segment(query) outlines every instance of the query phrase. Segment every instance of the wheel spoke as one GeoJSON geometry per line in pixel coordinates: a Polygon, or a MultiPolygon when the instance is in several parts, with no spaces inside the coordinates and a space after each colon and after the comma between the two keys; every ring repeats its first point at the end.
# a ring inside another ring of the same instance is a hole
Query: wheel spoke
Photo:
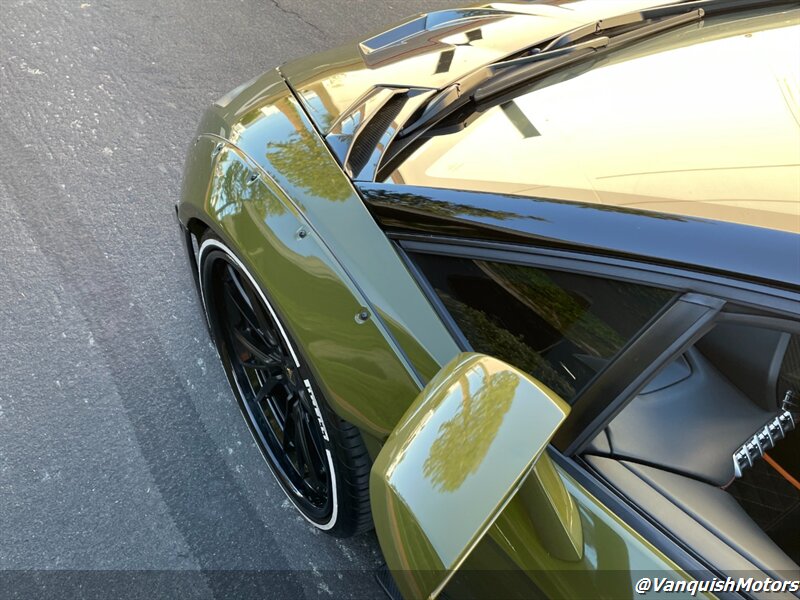
{"type": "Polygon", "coordinates": [[[275,388],[281,383],[280,380],[272,379],[264,383],[254,398],[254,403],[259,406],[275,388]]]}
{"type": "Polygon", "coordinates": [[[323,456],[323,450],[321,444],[321,440],[315,435],[310,426],[308,428],[309,439],[311,440],[311,446],[313,449],[316,460],[315,465],[319,466],[323,466],[325,463],[323,456]]]}
{"type": "Polygon", "coordinates": [[[230,281],[225,284],[225,291],[228,298],[232,303],[234,307],[237,311],[247,322],[252,328],[257,329],[258,326],[256,316],[250,304],[249,299],[230,266],[228,268],[230,281]]]}
{"type": "MultiPolygon", "coordinates": [[[[254,300],[248,286],[242,284],[234,274],[229,274],[230,281],[226,283],[225,290],[228,300],[247,325],[249,332],[258,337],[266,346],[273,347],[278,346],[278,342],[272,330],[272,326],[266,318],[258,303],[254,304],[254,300]]],[[[230,265],[227,270],[231,270],[230,265]]]]}
{"type": "Polygon", "coordinates": [[[323,482],[320,478],[319,473],[320,462],[322,458],[318,447],[313,438],[308,422],[306,422],[304,429],[306,434],[304,437],[304,451],[306,455],[309,479],[311,479],[311,486],[316,492],[323,482]],[[311,455],[312,449],[317,460],[311,455]]]}
{"type": "Polygon", "coordinates": [[[241,347],[243,349],[250,353],[256,360],[261,362],[267,368],[281,366],[283,361],[280,358],[265,352],[259,348],[242,332],[235,328],[232,328],[232,333],[235,340],[241,347]]]}
{"type": "Polygon", "coordinates": [[[281,408],[286,419],[297,401],[294,392],[292,392],[290,388],[287,388],[287,392],[282,404],[281,408]]]}
{"type": "Polygon", "coordinates": [[[282,367],[282,363],[276,360],[267,362],[251,358],[250,360],[242,360],[242,366],[260,371],[266,371],[270,377],[280,377],[281,373],[273,374],[274,369],[282,367]]]}
{"type": "Polygon", "coordinates": [[[272,391],[282,383],[280,380],[272,380],[267,382],[259,393],[260,396],[264,389],[268,390],[264,395],[270,412],[277,423],[280,430],[285,430],[286,424],[286,412],[280,408],[279,403],[280,403],[279,399],[272,395],[272,391]]]}
{"type": "Polygon", "coordinates": [[[296,426],[295,411],[292,409],[287,410],[283,433],[282,448],[287,457],[291,449],[290,444],[292,440],[296,426]]]}
{"type": "Polygon", "coordinates": [[[275,328],[272,320],[257,298],[250,285],[244,284],[242,287],[247,299],[248,303],[253,309],[253,313],[257,323],[257,328],[267,344],[271,346],[280,346],[279,339],[276,334],[275,328]]]}
{"type": "Polygon", "coordinates": [[[297,453],[298,470],[301,478],[305,479],[307,469],[310,473],[312,470],[311,459],[309,450],[307,446],[307,441],[303,431],[304,427],[301,419],[297,419],[302,422],[295,423],[294,440],[297,453]]]}

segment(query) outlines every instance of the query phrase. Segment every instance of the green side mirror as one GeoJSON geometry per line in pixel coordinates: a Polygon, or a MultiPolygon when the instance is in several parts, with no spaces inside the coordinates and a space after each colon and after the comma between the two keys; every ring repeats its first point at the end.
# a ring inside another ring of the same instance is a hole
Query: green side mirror
{"type": "MultiPolygon", "coordinates": [[[[569,413],[569,406],[548,388],[526,374],[499,360],[481,354],[461,354],[442,369],[420,394],[391,434],[373,466],[370,481],[373,514],[380,543],[389,568],[405,598],[431,598],[437,596],[531,472],[550,439],[569,413]]],[[[563,499],[549,511],[548,499],[551,487],[548,482],[556,474],[542,471],[524,488],[553,515],[563,511],[563,499]]]]}

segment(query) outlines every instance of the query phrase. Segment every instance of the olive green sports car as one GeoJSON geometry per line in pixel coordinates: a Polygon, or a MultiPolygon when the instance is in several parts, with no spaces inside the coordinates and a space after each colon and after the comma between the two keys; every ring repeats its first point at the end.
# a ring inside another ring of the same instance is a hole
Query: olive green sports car
{"type": "Polygon", "coordinates": [[[390,595],[406,597],[628,597],[665,591],[722,595],[797,594],[800,582],[800,398],[800,217],[800,10],[795,2],[757,0],[498,2],[420,15],[346,46],[286,64],[236,88],[207,109],[188,156],[178,217],[210,329],[236,400],[272,473],[300,513],[315,527],[340,537],[375,528],[388,566],[381,579],[390,595]]]}

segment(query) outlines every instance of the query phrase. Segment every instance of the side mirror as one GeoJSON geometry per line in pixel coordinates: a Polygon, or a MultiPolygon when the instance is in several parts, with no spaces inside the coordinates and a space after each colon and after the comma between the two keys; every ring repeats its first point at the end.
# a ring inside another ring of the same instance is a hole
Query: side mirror
{"type": "MultiPolygon", "coordinates": [[[[373,466],[370,479],[370,491],[377,534],[388,566],[405,598],[432,598],[437,596],[528,477],[554,434],[569,413],[570,407],[545,385],[506,363],[482,354],[461,354],[443,368],[417,397],[388,439],[373,466]]],[[[525,502],[547,523],[540,531],[567,553],[581,535],[577,512],[565,516],[565,510],[574,507],[550,461],[545,460],[524,488],[525,502]]]]}

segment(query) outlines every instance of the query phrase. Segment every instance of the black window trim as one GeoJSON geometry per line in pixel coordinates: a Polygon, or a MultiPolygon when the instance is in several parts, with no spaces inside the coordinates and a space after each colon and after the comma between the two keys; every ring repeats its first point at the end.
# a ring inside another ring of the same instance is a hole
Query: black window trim
{"type": "Polygon", "coordinates": [[[406,255],[407,251],[503,262],[612,278],[631,283],[650,285],[680,292],[693,292],[710,296],[722,297],[738,306],[764,312],[766,305],[770,314],[796,318],[800,315],[800,293],[784,289],[719,275],[648,262],[646,258],[632,257],[628,259],[594,253],[592,248],[586,248],[580,251],[556,249],[549,247],[405,233],[390,233],[389,237],[394,241],[407,265],[413,264],[406,255]]]}
{"type": "MultiPolygon", "coordinates": [[[[624,390],[619,391],[593,422],[588,423],[566,447],[563,452],[569,456],[577,456],[583,453],[587,446],[634,397],[663,369],[672,361],[701,339],[708,332],[718,325],[727,323],[753,326],[780,331],[790,332],[795,335],[800,335],[800,320],[767,316],[739,312],[737,307],[717,298],[710,298],[718,303],[718,308],[699,318],[697,322],[652,360],[624,390]]],[[[603,390],[592,381],[581,398],[588,397],[588,402],[592,402],[591,395],[600,395],[603,390]]],[[[599,374],[613,380],[612,364],[599,374]]],[[[692,302],[695,298],[705,298],[692,294],[686,294],[680,300],[692,302]]],[[[644,338],[650,332],[645,332],[638,340],[644,338]]],[[[615,363],[624,360],[621,355],[615,363]]]]}
{"type": "MultiPolygon", "coordinates": [[[[473,348],[451,315],[427,278],[418,266],[405,251],[405,248],[397,247],[398,253],[407,268],[425,296],[431,304],[435,312],[455,341],[458,347],[463,351],[473,351],[473,348]]],[[[452,256],[451,254],[439,253],[448,256],[452,256]]]]}

